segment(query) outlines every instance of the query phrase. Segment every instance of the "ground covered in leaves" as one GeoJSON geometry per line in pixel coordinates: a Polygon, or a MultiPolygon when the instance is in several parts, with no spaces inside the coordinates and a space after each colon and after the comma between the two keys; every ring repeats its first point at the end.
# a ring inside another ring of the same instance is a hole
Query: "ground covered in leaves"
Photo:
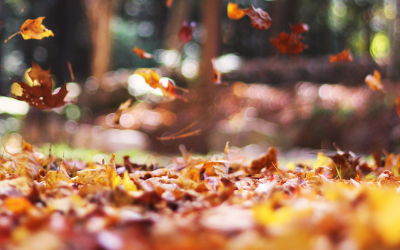
{"type": "Polygon", "coordinates": [[[64,160],[50,155],[46,156],[24,141],[19,153],[4,153],[0,159],[0,249],[7,249],[394,249],[400,247],[400,208],[399,181],[400,158],[390,153],[383,160],[377,152],[368,162],[350,152],[318,153],[312,164],[280,164],[276,149],[271,147],[266,154],[254,159],[244,159],[238,149],[226,147],[223,153],[204,157],[197,157],[184,152],[182,157],[175,157],[165,166],[135,164],[126,156],[122,164],[116,164],[114,154],[108,162],[102,164],[64,160]]]}

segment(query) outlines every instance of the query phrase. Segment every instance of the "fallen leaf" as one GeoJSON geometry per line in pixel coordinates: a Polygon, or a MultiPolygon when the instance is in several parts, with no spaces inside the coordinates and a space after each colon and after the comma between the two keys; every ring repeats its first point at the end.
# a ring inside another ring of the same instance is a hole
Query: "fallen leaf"
{"type": "Polygon", "coordinates": [[[119,107],[115,113],[112,124],[119,124],[119,120],[123,112],[131,105],[132,101],[133,100],[129,99],[126,102],[122,103],[121,103],[119,107]]]}
{"type": "Polygon", "coordinates": [[[213,82],[217,84],[220,84],[221,82],[221,73],[217,70],[216,65],[216,60],[214,59],[212,59],[213,71],[213,82]]]}
{"type": "Polygon", "coordinates": [[[278,36],[277,38],[271,39],[271,44],[277,49],[278,49],[279,53],[293,55],[302,53],[304,49],[304,45],[301,38],[295,35],[291,35],[285,32],[281,32],[278,36]]]}
{"type": "Polygon", "coordinates": [[[58,170],[57,171],[49,170],[46,174],[45,179],[46,185],[47,187],[51,187],[55,185],[59,182],[61,181],[65,182],[70,183],[72,182],[70,177],[67,172],[64,166],[65,165],[64,161],[62,161],[58,170]]]}
{"type": "Polygon", "coordinates": [[[24,40],[33,39],[41,40],[42,39],[46,37],[53,36],[54,36],[53,32],[52,31],[47,29],[43,24],[42,26],[42,22],[45,17],[40,17],[36,19],[29,19],[24,22],[21,27],[19,32],[15,33],[5,40],[5,42],[6,42],[18,34],[21,34],[24,40]]]}
{"type": "Polygon", "coordinates": [[[181,44],[185,44],[192,40],[193,31],[195,26],[195,22],[191,22],[190,25],[190,27],[186,21],[185,21],[183,25],[180,29],[178,34],[179,42],[180,40],[181,44]]]}
{"type": "Polygon", "coordinates": [[[25,213],[30,209],[32,208],[32,204],[29,201],[29,200],[23,197],[8,197],[4,202],[5,207],[9,210],[17,214],[21,214],[25,213]]]}
{"type": "Polygon", "coordinates": [[[303,33],[308,32],[309,27],[308,26],[307,24],[304,24],[300,22],[298,24],[294,25],[290,25],[290,29],[292,33],[297,35],[298,34],[299,34],[303,33]]]}
{"type": "Polygon", "coordinates": [[[235,20],[237,20],[243,18],[246,13],[241,9],[239,8],[237,3],[233,3],[229,2],[227,6],[227,15],[230,19],[235,20]]]}
{"type": "Polygon", "coordinates": [[[137,54],[140,58],[145,59],[150,59],[154,57],[153,55],[148,53],[141,49],[136,47],[134,47],[133,50],[133,52],[137,54]]]}
{"type": "Polygon", "coordinates": [[[272,20],[268,14],[268,13],[259,8],[254,8],[253,4],[252,6],[251,4],[251,9],[244,9],[243,11],[248,15],[251,20],[251,26],[257,29],[266,30],[271,27],[272,20]]]}
{"type": "Polygon", "coordinates": [[[350,51],[348,49],[344,49],[344,50],[336,55],[329,56],[330,58],[330,62],[347,62],[345,61],[349,62],[353,61],[350,51]]]}
{"type": "Polygon", "coordinates": [[[52,84],[50,74],[50,70],[43,71],[38,64],[32,63],[32,69],[28,73],[33,83],[32,87],[25,83],[12,80],[11,92],[14,98],[18,100],[24,101],[34,107],[38,109],[50,109],[58,107],[63,106],[65,103],[64,99],[68,92],[66,88],[66,84],[63,85],[57,93],[53,94],[52,91],[52,84]]]}
{"type": "Polygon", "coordinates": [[[365,82],[369,87],[372,91],[374,91],[383,90],[383,86],[381,82],[381,76],[378,70],[374,70],[374,75],[367,75],[366,79],[365,77],[365,82]]]}
{"type": "Polygon", "coordinates": [[[123,177],[122,182],[123,188],[124,186],[125,190],[130,191],[136,191],[138,190],[136,186],[132,180],[131,180],[129,176],[128,171],[125,171],[123,177]]]}
{"type": "Polygon", "coordinates": [[[267,154],[264,155],[259,158],[252,161],[251,165],[249,170],[250,174],[259,174],[264,167],[268,170],[270,170],[277,167],[277,152],[275,148],[274,147],[270,147],[268,150],[267,154]]]}

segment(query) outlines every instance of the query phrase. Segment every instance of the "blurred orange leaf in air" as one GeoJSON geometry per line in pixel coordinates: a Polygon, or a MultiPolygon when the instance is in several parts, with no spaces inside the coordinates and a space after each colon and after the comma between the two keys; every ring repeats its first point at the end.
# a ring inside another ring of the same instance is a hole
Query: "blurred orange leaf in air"
{"type": "Polygon", "coordinates": [[[230,19],[234,20],[238,20],[242,18],[243,18],[246,13],[241,9],[239,8],[237,3],[233,3],[229,2],[227,6],[227,15],[230,19]]]}
{"type": "Polygon", "coordinates": [[[40,17],[36,19],[29,19],[24,22],[20,29],[20,31],[10,36],[5,42],[6,42],[10,39],[16,35],[20,33],[22,36],[24,40],[33,39],[41,40],[42,39],[46,37],[53,36],[54,36],[53,32],[52,31],[47,29],[42,23],[42,22],[45,17],[40,17]]]}
{"type": "Polygon", "coordinates": [[[343,62],[347,61],[349,62],[353,61],[352,56],[349,50],[348,49],[344,49],[344,50],[336,55],[334,55],[330,56],[330,62],[343,62]]]}
{"type": "Polygon", "coordinates": [[[217,84],[220,84],[221,82],[221,73],[217,70],[216,65],[216,60],[214,59],[212,59],[213,71],[213,82],[217,84]]]}
{"type": "Polygon", "coordinates": [[[400,117],[400,95],[395,99],[394,104],[395,105],[398,116],[400,117]]]}
{"type": "Polygon", "coordinates": [[[366,79],[365,77],[365,82],[369,87],[372,91],[374,91],[383,90],[383,86],[381,82],[381,75],[378,70],[374,70],[374,75],[367,75],[366,79]]]}
{"type": "Polygon", "coordinates": [[[291,32],[294,34],[298,34],[307,32],[309,28],[307,24],[303,24],[302,22],[297,23],[299,24],[294,25],[290,25],[291,32]]]}
{"type": "Polygon", "coordinates": [[[266,30],[270,28],[272,21],[268,13],[259,8],[254,8],[253,4],[252,6],[251,4],[251,9],[244,9],[243,11],[248,15],[251,20],[251,26],[257,29],[266,30]]]}
{"type": "Polygon", "coordinates": [[[170,5],[172,5],[174,0],[167,0],[166,3],[166,5],[168,8],[172,6],[170,5]]]}
{"type": "Polygon", "coordinates": [[[145,59],[149,59],[153,58],[153,55],[148,53],[141,49],[136,47],[136,46],[133,48],[133,52],[137,54],[140,58],[145,59]]]}

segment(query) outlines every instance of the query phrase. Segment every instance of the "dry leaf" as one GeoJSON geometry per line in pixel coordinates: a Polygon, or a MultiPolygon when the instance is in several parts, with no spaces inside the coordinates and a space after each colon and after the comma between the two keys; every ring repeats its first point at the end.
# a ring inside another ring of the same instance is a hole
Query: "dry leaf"
{"type": "Polygon", "coordinates": [[[374,91],[383,90],[383,86],[381,82],[381,76],[378,70],[374,70],[374,75],[367,75],[366,79],[365,77],[365,82],[369,87],[372,91],[374,91]]]}
{"type": "Polygon", "coordinates": [[[248,15],[251,20],[251,26],[257,29],[266,30],[270,28],[272,21],[272,20],[268,14],[268,13],[259,8],[255,8],[253,7],[255,6],[251,5],[251,9],[244,9],[243,11],[248,15]]]}
{"type": "Polygon", "coordinates": [[[36,19],[29,19],[25,21],[21,27],[20,32],[18,32],[14,34],[5,40],[6,43],[9,39],[20,33],[22,36],[24,40],[33,39],[35,39],[40,40],[46,37],[53,36],[55,36],[54,35],[52,31],[47,29],[43,24],[42,26],[42,22],[45,17],[40,17],[36,19]]]}
{"type": "Polygon", "coordinates": [[[119,120],[123,112],[131,105],[132,101],[133,100],[129,99],[126,102],[122,103],[121,103],[119,107],[115,113],[112,124],[119,124],[119,120]]]}
{"type": "Polygon", "coordinates": [[[183,25],[179,31],[178,36],[179,40],[181,44],[185,44],[192,40],[193,31],[195,26],[195,22],[191,22],[189,27],[188,25],[189,24],[185,21],[183,25]]]}
{"type": "Polygon", "coordinates": [[[229,18],[233,20],[237,20],[243,18],[246,13],[241,9],[239,8],[237,3],[233,3],[229,2],[227,6],[227,14],[229,18]]]}
{"type": "Polygon", "coordinates": [[[294,25],[290,25],[290,29],[292,33],[296,35],[299,34],[303,33],[308,32],[308,30],[309,28],[307,24],[304,24],[300,22],[298,24],[294,25]]]}
{"type": "Polygon", "coordinates": [[[293,34],[291,35],[285,32],[281,32],[277,38],[271,39],[271,43],[274,47],[278,49],[279,53],[293,55],[302,53],[304,49],[304,45],[302,42],[302,38],[299,37],[293,34]]]}
{"type": "Polygon", "coordinates": [[[353,61],[352,56],[349,50],[347,49],[344,50],[336,55],[330,56],[330,62],[347,62],[345,61],[349,62],[353,61]]]}
{"type": "Polygon", "coordinates": [[[277,152],[275,148],[274,147],[270,147],[268,150],[267,154],[266,154],[262,156],[258,159],[253,160],[252,162],[249,170],[250,174],[257,174],[261,172],[261,171],[264,167],[268,170],[270,170],[277,167],[277,152]]]}
{"type": "Polygon", "coordinates": [[[46,185],[47,187],[51,187],[55,185],[59,182],[61,181],[65,182],[70,183],[72,182],[70,176],[68,175],[66,170],[64,166],[64,161],[62,161],[58,170],[56,171],[51,170],[46,173],[45,179],[46,185]]]}
{"type": "Polygon", "coordinates": [[[25,213],[30,209],[32,208],[32,204],[29,201],[29,200],[23,197],[8,197],[4,202],[5,207],[9,210],[17,214],[21,214],[25,213]]]}
{"type": "Polygon", "coordinates": [[[136,47],[134,47],[133,50],[133,52],[137,54],[140,58],[145,59],[150,59],[154,57],[153,55],[148,53],[141,49],[136,47]]]}
{"type": "Polygon", "coordinates": [[[216,60],[214,59],[212,59],[213,71],[213,82],[217,84],[220,84],[221,82],[221,73],[217,70],[216,65],[216,60]]]}
{"type": "Polygon", "coordinates": [[[28,73],[33,83],[32,87],[25,83],[11,80],[13,83],[11,87],[11,92],[14,98],[18,100],[24,101],[34,107],[38,109],[50,109],[58,107],[63,106],[65,103],[64,99],[68,92],[66,88],[66,84],[63,85],[58,92],[53,95],[52,90],[52,83],[50,75],[50,70],[45,71],[41,69],[39,65],[32,63],[32,69],[28,73]]]}

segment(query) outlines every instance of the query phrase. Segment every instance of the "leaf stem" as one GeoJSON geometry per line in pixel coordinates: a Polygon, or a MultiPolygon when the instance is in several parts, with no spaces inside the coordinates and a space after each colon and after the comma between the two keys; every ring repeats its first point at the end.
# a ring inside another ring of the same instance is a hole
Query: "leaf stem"
{"type": "Polygon", "coordinates": [[[20,31],[18,32],[17,32],[12,35],[5,40],[4,43],[8,42],[10,39],[17,35],[21,33],[20,31]]]}

